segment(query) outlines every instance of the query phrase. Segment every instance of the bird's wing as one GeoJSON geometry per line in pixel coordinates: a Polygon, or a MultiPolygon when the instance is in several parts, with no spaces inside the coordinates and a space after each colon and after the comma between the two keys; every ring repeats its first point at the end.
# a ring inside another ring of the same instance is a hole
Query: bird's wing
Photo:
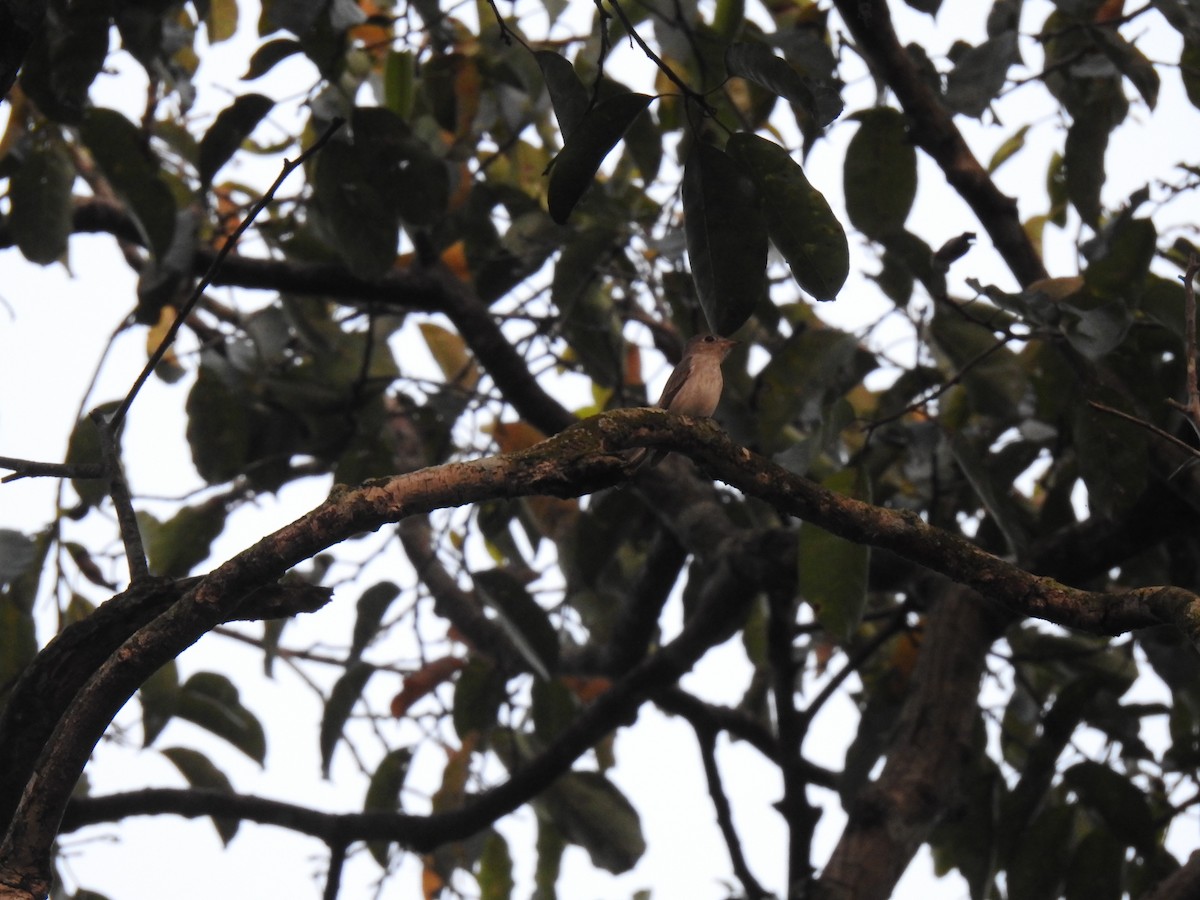
{"type": "Polygon", "coordinates": [[[686,382],[691,371],[692,361],[689,355],[685,353],[685,358],[676,366],[669,377],[658,402],[657,406],[662,409],[669,409],[672,401],[686,382]]]}

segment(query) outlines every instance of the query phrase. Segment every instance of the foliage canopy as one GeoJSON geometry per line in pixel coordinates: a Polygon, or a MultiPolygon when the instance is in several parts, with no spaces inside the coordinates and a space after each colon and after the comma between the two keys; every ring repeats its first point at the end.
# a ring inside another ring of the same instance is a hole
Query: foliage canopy
{"type": "Polygon", "coordinates": [[[2,459],[19,476],[71,479],[51,518],[0,533],[0,897],[46,897],[55,878],[57,835],[139,814],[208,816],[226,844],[248,820],[313,834],[330,848],[325,896],[336,896],[348,858],[383,867],[421,853],[425,893],[518,894],[502,817],[530,803],[538,815],[534,895],[553,898],[565,846],[582,846],[599,869],[627,872],[646,851],[637,798],[618,789],[619,731],[652,703],[694,730],[736,891],[747,897],[887,898],[921,845],[981,898],[1194,896],[1200,857],[1184,863],[1165,838],[1200,798],[1200,536],[1194,458],[1200,421],[1189,239],[1172,212],[1194,202],[1200,170],[1181,141],[1176,169],[1144,172],[1128,197],[1106,192],[1110,144],[1164,115],[1193,125],[1200,100],[1200,12],[1181,0],[994,1],[943,54],[900,40],[893,21],[952,21],[937,0],[806,0],[763,4],[605,0],[509,9],[490,3],[265,0],[257,12],[235,0],[124,3],[56,0],[7,10],[0,80],[12,85],[0,155],[0,248],[37,266],[69,263],[74,233],[109,234],[139,279],[124,327],[147,332],[148,375],[171,385],[200,487],[168,503],[141,495],[137,470],[122,473],[122,442],[159,439],[137,417],[141,396],[89,398],[62,463],[2,459]],[[188,720],[261,765],[272,742],[243,686],[222,671],[184,672],[175,657],[214,629],[308,673],[324,712],[311,726],[326,777],[348,749],[363,771],[362,811],[335,814],[240,793],[210,753],[163,743],[171,721],[188,720]],[[688,335],[707,330],[738,337],[716,426],[642,409],[644,343],[674,360],[688,335]],[[735,826],[716,748],[721,736],[753,746],[780,775],[788,844],[777,872],[754,871],[735,826]],[[144,750],[170,760],[189,787],[97,794],[79,781],[93,749],[131,698],[139,711],[144,750]],[[318,508],[214,565],[211,549],[259,499],[316,479],[331,488],[318,508]],[[677,683],[710,649],[734,639],[746,660],[740,703],[723,706],[677,683]],[[256,47],[234,93],[205,115],[197,72],[207,52],[253,29],[256,47]],[[843,692],[861,714],[842,765],[830,769],[805,757],[818,711],[843,692]],[[101,72],[126,54],[143,70],[145,106],[135,116],[102,103],[101,72]],[[422,798],[406,785],[410,767],[445,747],[439,789],[422,798]],[[970,212],[962,235],[913,210],[927,193],[970,212]],[[847,823],[829,859],[813,853],[815,823],[840,807],[847,823]],[[660,467],[631,476],[620,453],[638,445],[679,450],[660,467]],[[317,649],[292,643],[310,615],[332,630],[317,649]],[[829,307],[864,308],[854,329],[830,325],[829,307]],[[383,576],[371,559],[409,560],[413,577],[383,576]],[[678,586],[683,626],[660,624],[678,586]],[[833,152],[841,183],[807,162],[833,152]],[[118,535],[127,572],[105,555],[118,535]],[[871,274],[847,285],[853,255],[871,274]],[[1162,700],[1132,690],[1157,678],[1162,700]]]}

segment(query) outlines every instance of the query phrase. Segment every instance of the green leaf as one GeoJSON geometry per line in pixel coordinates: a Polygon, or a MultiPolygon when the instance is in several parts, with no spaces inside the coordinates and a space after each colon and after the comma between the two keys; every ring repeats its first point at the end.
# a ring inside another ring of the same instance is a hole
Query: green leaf
{"type": "Polygon", "coordinates": [[[163,666],[139,687],[139,698],[142,708],[143,736],[143,747],[150,746],[178,710],[180,689],[177,664],[172,660],[163,666]]]}
{"type": "Polygon", "coordinates": [[[1101,210],[1100,193],[1106,178],[1105,155],[1109,139],[1109,127],[1104,121],[1084,116],[1073,121],[1068,130],[1063,157],[1065,170],[1067,196],[1085,223],[1096,229],[1099,225],[1101,210]]]}
{"type": "Polygon", "coordinates": [[[561,151],[552,163],[548,188],[548,204],[551,217],[559,224],[565,224],[572,210],[593,181],[601,163],[653,98],[641,93],[621,93],[600,102],[591,108],[573,128],[561,151]]]}
{"type": "MultiPolygon", "coordinates": [[[[870,549],[867,545],[855,544],[806,522],[801,525],[797,548],[799,593],[813,608],[816,616],[823,629],[839,642],[846,643],[852,638],[860,623],[865,606],[870,549]]],[[[823,481],[823,486],[842,494],[869,500],[869,489],[862,471],[856,468],[841,470],[823,481]]]]}
{"type": "Polygon", "coordinates": [[[375,671],[375,667],[365,662],[357,661],[350,664],[335,684],[325,705],[320,727],[319,744],[321,755],[323,777],[328,778],[333,753],[355,705],[362,695],[368,681],[375,671]]]}
{"type": "Polygon", "coordinates": [[[450,188],[450,175],[444,160],[435,155],[426,142],[414,134],[407,124],[388,108],[355,108],[351,119],[354,136],[354,147],[364,169],[374,176],[373,186],[389,210],[411,225],[430,226],[441,218],[448,204],[450,188]]]}
{"type": "MultiPolygon", "coordinates": [[[[400,747],[388,752],[371,776],[363,806],[364,812],[394,812],[401,808],[400,796],[413,755],[413,750],[408,747],[400,747]]],[[[389,841],[370,841],[367,845],[369,851],[381,867],[387,868],[389,841]]]]}
{"type": "Polygon", "coordinates": [[[254,130],[262,119],[274,106],[274,101],[260,94],[252,93],[237,97],[231,105],[220,112],[200,142],[197,166],[202,188],[208,188],[216,174],[241,146],[254,130]]]}
{"type": "Polygon", "coordinates": [[[988,108],[1005,84],[1009,67],[1020,61],[1017,32],[1012,30],[1003,32],[968,50],[956,59],[955,67],[947,76],[945,100],[952,110],[977,118],[988,108]]]}
{"type": "Polygon", "coordinates": [[[535,679],[531,694],[531,703],[535,732],[539,740],[547,744],[573,721],[578,712],[578,706],[574,697],[561,681],[556,679],[548,681],[535,679]]]}
{"type": "Polygon", "coordinates": [[[1123,215],[1115,218],[1086,249],[1088,264],[1084,274],[1085,283],[1092,293],[1100,297],[1121,299],[1130,310],[1138,308],[1150,266],[1157,249],[1157,231],[1151,219],[1123,215]]]}
{"type": "Polygon", "coordinates": [[[160,258],[166,254],[171,244],[176,221],[176,203],[169,188],[159,175],[160,163],[149,149],[148,140],[129,120],[114,110],[96,107],[87,111],[80,126],[80,135],[103,172],[116,190],[126,201],[134,218],[143,234],[147,245],[160,258]]]}
{"type": "Polygon", "coordinates": [[[267,42],[259,47],[252,56],[246,73],[242,76],[242,80],[247,81],[254,80],[264,75],[285,58],[302,52],[302,46],[299,41],[289,38],[279,38],[267,42]]]}
{"type": "Polygon", "coordinates": [[[1012,498],[1012,481],[996,484],[996,460],[991,454],[981,455],[962,431],[950,434],[950,448],[956,462],[1005,540],[1007,550],[1012,557],[1016,558],[1027,549],[1029,539],[1026,527],[1012,498]]]}
{"type": "Polygon", "coordinates": [[[872,240],[882,240],[902,230],[915,198],[917,183],[917,166],[915,149],[908,137],[903,114],[892,108],[877,108],[852,116],[862,123],[848,145],[844,165],[844,178],[846,210],[852,224],[872,240]]]}
{"type": "MultiPolygon", "coordinates": [[[[89,91],[108,54],[112,7],[103,0],[82,0],[70,4],[23,4],[9,9],[34,8],[39,5],[47,11],[39,29],[39,34],[30,46],[20,74],[21,88],[36,104],[39,112],[56,121],[71,124],[78,124],[88,106],[89,91]]],[[[16,24],[10,21],[5,31],[17,32],[16,24]]]]}
{"type": "Polygon", "coordinates": [[[590,101],[588,93],[575,71],[574,66],[561,55],[553,51],[541,50],[533,53],[541,70],[564,142],[568,141],[573,131],[583,119],[589,108],[590,101]]]}
{"type": "Polygon", "coordinates": [[[764,281],[768,244],[768,233],[761,197],[754,183],[734,160],[716,147],[698,142],[689,155],[685,168],[682,191],[688,256],[700,303],[712,332],[731,335],[748,319],[764,294],[764,281]]]}
{"type": "Polygon", "coordinates": [[[815,79],[796,69],[786,60],[775,55],[766,44],[754,42],[732,43],[725,52],[725,65],[730,74],[751,80],[804,109],[812,118],[818,128],[823,128],[840,116],[843,106],[840,95],[821,79],[815,79]]]}
{"type": "Polygon", "coordinates": [[[148,513],[139,513],[139,523],[142,528],[149,565],[155,574],[171,578],[179,578],[188,575],[194,567],[209,556],[212,541],[223,533],[226,520],[226,500],[222,497],[218,497],[197,506],[184,507],[165,523],[159,523],[148,513]]]}
{"type": "Polygon", "coordinates": [[[506,841],[499,833],[490,829],[480,858],[477,878],[480,888],[480,900],[508,900],[511,896],[514,885],[513,874],[513,861],[506,841]]]}
{"type": "Polygon", "coordinates": [[[198,672],[191,676],[180,689],[176,714],[224,739],[261,765],[265,761],[266,747],[265,735],[259,720],[241,704],[236,686],[225,676],[209,672],[198,672]]]}
{"type": "Polygon", "coordinates": [[[38,644],[34,620],[30,610],[8,593],[0,593],[0,707],[7,699],[7,695],[16,680],[38,653],[38,644]]]}
{"type": "Polygon", "coordinates": [[[1125,864],[1125,847],[1105,828],[1094,828],[1080,841],[1074,851],[1067,869],[1064,900],[1120,900],[1125,894],[1123,887],[1125,864]]]}
{"type": "Polygon", "coordinates": [[[546,613],[516,578],[505,571],[495,569],[473,573],[472,577],[481,599],[499,615],[500,622],[533,672],[543,679],[549,679],[558,666],[559,648],[558,636],[546,613]]]}
{"type": "Polygon", "coordinates": [[[28,260],[43,266],[60,259],[66,253],[73,220],[72,188],[76,174],[74,166],[64,147],[57,141],[47,141],[39,144],[11,178],[9,192],[11,207],[9,222],[17,246],[28,260]]]}
{"type": "Polygon", "coordinates": [[[1058,898],[1065,871],[1064,860],[1060,855],[1070,846],[1076,813],[1074,806],[1048,805],[1022,831],[1021,839],[1013,858],[1007,861],[1006,872],[1008,896],[1025,900],[1054,900],[1058,898]],[[1049,853],[1046,848],[1056,848],[1057,852],[1049,853]]]}
{"type": "Polygon", "coordinates": [[[1002,143],[994,153],[988,165],[987,170],[989,174],[993,174],[1003,164],[1023,149],[1030,126],[1026,124],[1020,128],[1009,138],[1002,143]]]}
{"type": "MultiPolygon", "coordinates": [[[[1073,408],[1072,429],[1072,443],[1078,456],[1080,473],[1088,489],[1089,505],[1093,515],[1116,516],[1128,509],[1145,490],[1149,471],[1147,434],[1145,430],[1131,423],[1080,402],[1073,408]]],[[[1111,390],[1106,390],[1091,398],[1133,415],[1135,410],[1128,409],[1129,400],[1111,390]]]]}
{"type": "Polygon", "coordinates": [[[254,422],[250,412],[244,404],[244,396],[232,390],[221,376],[202,358],[196,381],[190,390],[186,403],[188,421],[186,434],[194,465],[199,475],[209,484],[216,484],[231,480],[242,472],[251,457],[251,432],[254,422]]]}
{"type": "Polygon", "coordinates": [[[531,900],[558,900],[556,885],[560,873],[562,859],[566,844],[561,833],[555,824],[544,814],[537,814],[537,836],[536,847],[537,861],[534,875],[535,887],[531,900]]]}
{"type": "Polygon", "coordinates": [[[1101,817],[1110,833],[1123,843],[1144,854],[1152,850],[1161,836],[1145,793],[1131,781],[1102,763],[1091,761],[1084,761],[1069,768],[1063,775],[1064,784],[1077,795],[1080,804],[1094,811],[1101,817]]]}
{"type": "Polygon", "coordinates": [[[538,799],[534,800],[534,806],[543,811],[566,840],[584,848],[588,853],[593,864],[611,873],[619,874],[630,870],[642,856],[646,847],[637,812],[620,791],[600,773],[588,771],[572,771],[561,777],[538,799]]]}
{"type": "Polygon", "coordinates": [[[349,656],[352,660],[360,658],[362,653],[378,635],[383,618],[391,604],[400,593],[400,589],[392,582],[384,581],[371,586],[361,594],[356,606],[356,617],[349,656]]]}
{"type": "Polygon", "coordinates": [[[334,140],[326,144],[319,155],[313,180],[316,204],[327,230],[328,239],[351,271],[359,277],[370,280],[381,276],[392,267],[396,257],[399,239],[399,212],[380,189],[379,172],[369,165],[364,155],[347,142],[334,140]]]}
{"type": "MultiPolygon", "coordinates": [[[[163,754],[180,772],[192,787],[210,790],[216,790],[232,793],[234,788],[227,776],[211,762],[209,758],[202,753],[193,749],[178,747],[163,749],[163,754]]],[[[237,818],[213,816],[212,821],[224,845],[228,845],[237,832],[240,822],[237,818]]]]}
{"type": "Polygon", "coordinates": [[[39,559],[37,541],[14,529],[0,529],[0,587],[5,586],[26,573],[39,559]]]}
{"type": "Polygon", "coordinates": [[[822,194],[809,183],[800,165],[779,145],[753,134],[737,133],[728,140],[727,151],[732,158],[741,164],[755,182],[762,199],[769,237],[788,262],[798,284],[819,300],[833,300],[845,282],[849,268],[849,252],[845,233],[822,194]]]}
{"type": "Polygon", "coordinates": [[[386,108],[406,120],[412,116],[416,94],[416,54],[410,50],[397,51],[389,50],[384,66],[383,89],[383,103],[386,108]]]}
{"type": "MultiPolygon", "coordinates": [[[[101,463],[101,453],[100,436],[97,426],[92,416],[97,414],[108,418],[119,406],[121,401],[110,401],[97,406],[91,414],[84,415],[76,423],[69,438],[66,461],[70,465],[95,465],[101,463]]],[[[108,484],[104,478],[74,478],[71,483],[85,510],[99,504],[108,493],[108,484]]]]}
{"type": "Polygon", "coordinates": [[[1200,108],[1200,34],[1185,40],[1179,63],[1184,87],[1188,99],[1194,107],[1200,108]]]}
{"type": "Polygon", "coordinates": [[[485,732],[497,725],[500,707],[506,698],[506,680],[503,674],[489,661],[481,657],[473,656],[461,671],[455,683],[452,717],[455,730],[461,740],[465,741],[472,732],[485,732]]]}
{"type": "Polygon", "coordinates": [[[1127,40],[1114,28],[1102,28],[1093,29],[1092,34],[1102,51],[1131,82],[1151,110],[1155,109],[1160,85],[1160,79],[1154,64],[1133,44],[1127,40]]]}

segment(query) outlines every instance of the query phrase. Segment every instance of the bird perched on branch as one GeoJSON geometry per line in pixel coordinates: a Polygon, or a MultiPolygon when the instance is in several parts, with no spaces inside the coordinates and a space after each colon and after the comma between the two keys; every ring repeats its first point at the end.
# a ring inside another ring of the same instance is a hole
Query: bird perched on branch
{"type": "MultiPolygon", "coordinates": [[[[738,342],[710,334],[692,337],[685,346],[683,356],[672,372],[657,403],[657,407],[681,415],[709,417],[715,412],[723,389],[722,363],[732,349],[738,342]]],[[[651,454],[650,448],[640,448],[630,456],[630,469],[635,471],[647,464],[656,466],[669,452],[658,449],[651,454]]]]}

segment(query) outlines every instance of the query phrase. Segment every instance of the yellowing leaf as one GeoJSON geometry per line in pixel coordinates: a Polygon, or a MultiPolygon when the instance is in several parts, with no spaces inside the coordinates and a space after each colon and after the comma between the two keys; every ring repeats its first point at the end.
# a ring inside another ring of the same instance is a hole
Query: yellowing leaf
{"type": "Polygon", "coordinates": [[[481,375],[461,336],[437,324],[426,322],[420,324],[419,328],[434,359],[449,382],[466,391],[474,390],[481,375]]]}

